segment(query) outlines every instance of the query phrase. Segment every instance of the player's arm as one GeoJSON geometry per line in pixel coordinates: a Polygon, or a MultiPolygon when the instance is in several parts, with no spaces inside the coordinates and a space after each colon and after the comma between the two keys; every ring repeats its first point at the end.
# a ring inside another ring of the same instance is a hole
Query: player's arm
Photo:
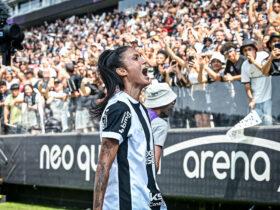
{"type": "Polygon", "coordinates": [[[154,146],[155,150],[155,162],[156,172],[158,172],[159,168],[159,164],[161,156],[162,148],[162,146],[158,145],[156,145],[154,146]]]}
{"type": "Polygon", "coordinates": [[[103,206],[104,198],[108,182],[110,170],[118,151],[119,146],[127,137],[131,124],[131,115],[130,110],[128,106],[122,102],[117,102],[106,109],[102,117],[103,126],[102,131],[102,138],[101,149],[100,153],[96,172],[95,177],[94,191],[93,206],[93,210],[101,210],[103,206]]]}
{"type": "Polygon", "coordinates": [[[118,140],[113,139],[109,138],[103,138],[102,140],[101,149],[100,153],[96,172],[95,177],[94,190],[94,194],[93,209],[96,210],[102,209],[103,205],[104,197],[106,190],[108,182],[110,169],[115,158],[119,147],[119,143],[118,140]]]}

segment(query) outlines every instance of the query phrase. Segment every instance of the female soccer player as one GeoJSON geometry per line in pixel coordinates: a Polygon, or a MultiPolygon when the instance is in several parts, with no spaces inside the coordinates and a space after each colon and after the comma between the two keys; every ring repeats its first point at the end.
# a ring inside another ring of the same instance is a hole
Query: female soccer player
{"type": "Polygon", "coordinates": [[[107,90],[107,95],[103,102],[93,109],[93,116],[101,118],[100,128],[101,144],[101,149],[97,168],[95,176],[93,209],[117,209],[121,210],[136,209],[167,209],[161,194],[157,186],[155,179],[154,148],[152,132],[147,111],[144,107],[138,100],[141,92],[144,87],[150,84],[150,80],[147,74],[146,62],[144,60],[136,50],[130,47],[125,46],[114,50],[106,50],[99,56],[98,66],[101,76],[107,90]]]}

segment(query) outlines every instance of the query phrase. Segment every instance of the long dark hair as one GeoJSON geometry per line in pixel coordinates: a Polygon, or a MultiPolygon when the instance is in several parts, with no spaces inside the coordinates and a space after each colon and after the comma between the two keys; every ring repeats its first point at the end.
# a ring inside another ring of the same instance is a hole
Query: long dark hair
{"type": "Polygon", "coordinates": [[[107,93],[103,101],[99,104],[95,106],[90,109],[91,117],[94,118],[100,119],[101,116],[109,100],[115,93],[116,89],[123,90],[124,88],[124,84],[121,78],[116,72],[116,68],[123,67],[124,67],[122,55],[127,49],[132,48],[128,46],[124,46],[118,48],[114,50],[105,50],[100,56],[98,62],[98,69],[100,73],[100,75],[105,85],[105,87],[107,91],[107,93]]]}

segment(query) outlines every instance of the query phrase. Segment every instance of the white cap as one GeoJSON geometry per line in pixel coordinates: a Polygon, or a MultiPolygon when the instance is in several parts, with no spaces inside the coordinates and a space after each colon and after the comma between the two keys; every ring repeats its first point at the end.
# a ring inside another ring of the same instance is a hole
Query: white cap
{"type": "Polygon", "coordinates": [[[176,100],[177,96],[172,90],[167,83],[163,83],[153,82],[145,91],[145,99],[144,106],[148,108],[157,108],[165,106],[171,103],[176,100]]]}
{"type": "Polygon", "coordinates": [[[156,35],[156,32],[155,31],[151,31],[150,34],[151,37],[156,35]]]}
{"type": "Polygon", "coordinates": [[[212,55],[210,62],[210,63],[215,59],[219,60],[221,63],[225,63],[225,58],[222,54],[218,52],[214,52],[212,55]]]}

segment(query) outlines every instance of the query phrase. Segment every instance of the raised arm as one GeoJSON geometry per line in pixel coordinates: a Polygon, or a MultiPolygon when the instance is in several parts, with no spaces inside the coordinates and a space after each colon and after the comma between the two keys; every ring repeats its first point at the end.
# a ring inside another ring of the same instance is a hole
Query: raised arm
{"type": "Polygon", "coordinates": [[[13,66],[11,66],[11,70],[14,72],[18,79],[19,77],[20,81],[25,81],[25,77],[24,77],[23,73],[21,73],[19,69],[17,67],[13,66]]]}
{"type": "Polygon", "coordinates": [[[179,65],[183,67],[188,68],[185,61],[176,55],[172,50],[167,43],[162,40],[160,40],[162,45],[166,46],[165,47],[165,49],[169,56],[174,60],[176,60],[176,61],[179,65]]]}
{"type": "Polygon", "coordinates": [[[89,84],[88,83],[88,78],[84,78],[81,83],[81,88],[80,88],[83,95],[84,96],[89,96],[91,92],[91,89],[85,85],[89,84]]]}
{"type": "Polygon", "coordinates": [[[233,37],[226,25],[222,19],[221,25],[222,24],[223,29],[225,33],[226,38],[229,42],[230,41],[234,38],[233,37]]]}
{"type": "Polygon", "coordinates": [[[154,59],[153,60],[154,57],[154,55],[152,59],[148,58],[148,57],[143,49],[139,49],[138,52],[142,55],[149,65],[149,66],[153,67],[151,66],[156,66],[156,63],[154,59]]]}
{"type": "Polygon", "coordinates": [[[0,68],[0,80],[2,80],[2,78],[6,71],[6,67],[3,65],[1,65],[0,68]]]}
{"type": "Polygon", "coordinates": [[[198,82],[201,83],[206,83],[208,81],[204,74],[203,74],[205,66],[205,63],[202,57],[200,56],[199,55],[198,62],[198,70],[199,68],[198,75],[198,82]]]}
{"type": "Polygon", "coordinates": [[[272,20],[270,19],[272,18],[271,15],[272,17],[273,7],[273,0],[269,0],[269,4],[268,15],[268,21],[271,23],[272,20]]]}
{"type": "Polygon", "coordinates": [[[181,68],[184,68],[180,66],[180,68],[178,64],[176,64],[176,66],[175,70],[179,81],[182,81],[187,87],[189,84],[189,82],[185,75],[182,73],[181,68]]]}
{"type": "Polygon", "coordinates": [[[253,9],[254,5],[254,0],[250,0],[249,7],[249,24],[252,25],[256,22],[256,18],[254,12],[254,7],[253,9]]]}
{"type": "Polygon", "coordinates": [[[262,69],[263,74],[268,76],[270,73],[271,66],[273,59],[276,59],[277,58],[277,54],[280,54],[280,50],[276,48],[275,47],[272,51],[265,64],[263,65],[261,71],[262,69]]]}
{"type": "Polygon", "coordinates": [[[103,138],[102,141],[98,164],[95,176],[94,189],[93,206],[93,210],[101,210],[103,205],[104,199],[105,194],[108,182],[110,169],[115,158],[119,147],[119,143],[116,139],[103,138]]]}
{"type": "Polygon", "coordinates": [[[280,24],[278,19],[277,21],[277,16],[275,12],[273,10],[273,0],[269,0],[269,6],[268,19],[269,23],[275,27],[279,26],[280,24]]]}

